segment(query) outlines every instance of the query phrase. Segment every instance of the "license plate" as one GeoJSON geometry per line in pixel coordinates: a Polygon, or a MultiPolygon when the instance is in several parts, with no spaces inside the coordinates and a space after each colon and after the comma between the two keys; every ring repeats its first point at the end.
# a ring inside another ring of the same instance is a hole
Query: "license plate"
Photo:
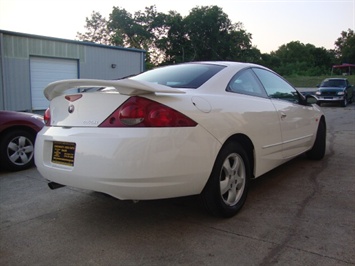
{"type": "Polygon", "coordinates": [[[76,145],[75,143],[65,142],[53,142],[52,157],[52,162],[58,164],[60,164],[70,166],[74,166],[75,152],[76,145]]]}

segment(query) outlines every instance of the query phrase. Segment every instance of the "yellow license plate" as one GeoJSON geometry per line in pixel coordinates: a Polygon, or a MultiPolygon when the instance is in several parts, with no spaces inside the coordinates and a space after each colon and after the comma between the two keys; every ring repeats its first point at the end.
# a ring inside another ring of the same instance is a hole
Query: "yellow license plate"
{"type": "Polygon", "coordinates": [[[65,142],[53,142],[52,157],[52,161],[53,163],[65,165],[70,166],[74,166],[75,154],[76,145],[75,143],[65,142]]]}

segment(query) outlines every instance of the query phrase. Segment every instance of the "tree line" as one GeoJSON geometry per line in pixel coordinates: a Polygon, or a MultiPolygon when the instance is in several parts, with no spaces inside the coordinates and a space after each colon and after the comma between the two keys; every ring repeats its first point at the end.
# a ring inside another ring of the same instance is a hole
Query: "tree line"
{"type": "Polygon", "coordinates": [[[76,37],[80,40],[102,44],[142,49],[147,50],[146,63],[148,69],[160,65],[173,64],[192,61],[208,61],[223,60],[257,63],[268,67],[285,76],[299,75],[310,76],[329,74],[333,64],[350,63],[355,63],[355,35],[353,30],[342,31],[339,38],[334,42],[335,48],[330,50],[310,44],[304,44],[298,41],[293,41],[281,46],[277,50],[270,53],[261,53],[259,49],[252,45],[252,34],[246,31],[241,22],[233,23],[219,6],[203,6],[193,8],[188,15],[184,17],[174,10],[167,13],[158,12],[155,6],[151,6],[142,11],[138,11],[132,14],[122,8],[114,7],[108,19],[104,18],[99,12],[92,11],[91,17],[86,18],[85,33],[78,32],[76,37]]]}

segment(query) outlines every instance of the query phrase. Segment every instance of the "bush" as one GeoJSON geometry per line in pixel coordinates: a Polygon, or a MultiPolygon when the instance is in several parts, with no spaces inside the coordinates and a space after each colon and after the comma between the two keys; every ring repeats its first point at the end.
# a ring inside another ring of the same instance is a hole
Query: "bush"
{"type": "MultiPolygon", "coordinates": [[[[335,76],[328,75],[310,76],[290,75],[292,76],[284,76],[284,78],[290,82],[294,87],[313,88],[314,88],[321,83],[324,79],[332,77],[344,77],[339,75],[335,76]]],[[[350,75],[352,76],[345,76],[349,79],[350,84],[355,85],[355,75],[350,75]]]]}

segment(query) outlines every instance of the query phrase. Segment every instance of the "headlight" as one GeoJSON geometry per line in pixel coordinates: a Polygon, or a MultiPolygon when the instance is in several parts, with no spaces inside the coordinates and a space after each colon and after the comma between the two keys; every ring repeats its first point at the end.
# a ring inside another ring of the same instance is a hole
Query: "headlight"
{"type": "Polygon", "coordinates": [[[321,95],[321,93],[322,92],[318,91],[314,94],[319,95],[321,95]]]}
{"type": "Polygon", "coordinates": [[[338,92],[337,95],[344,95],[344,92],[342,91],[340,92],[338,92]]]}

